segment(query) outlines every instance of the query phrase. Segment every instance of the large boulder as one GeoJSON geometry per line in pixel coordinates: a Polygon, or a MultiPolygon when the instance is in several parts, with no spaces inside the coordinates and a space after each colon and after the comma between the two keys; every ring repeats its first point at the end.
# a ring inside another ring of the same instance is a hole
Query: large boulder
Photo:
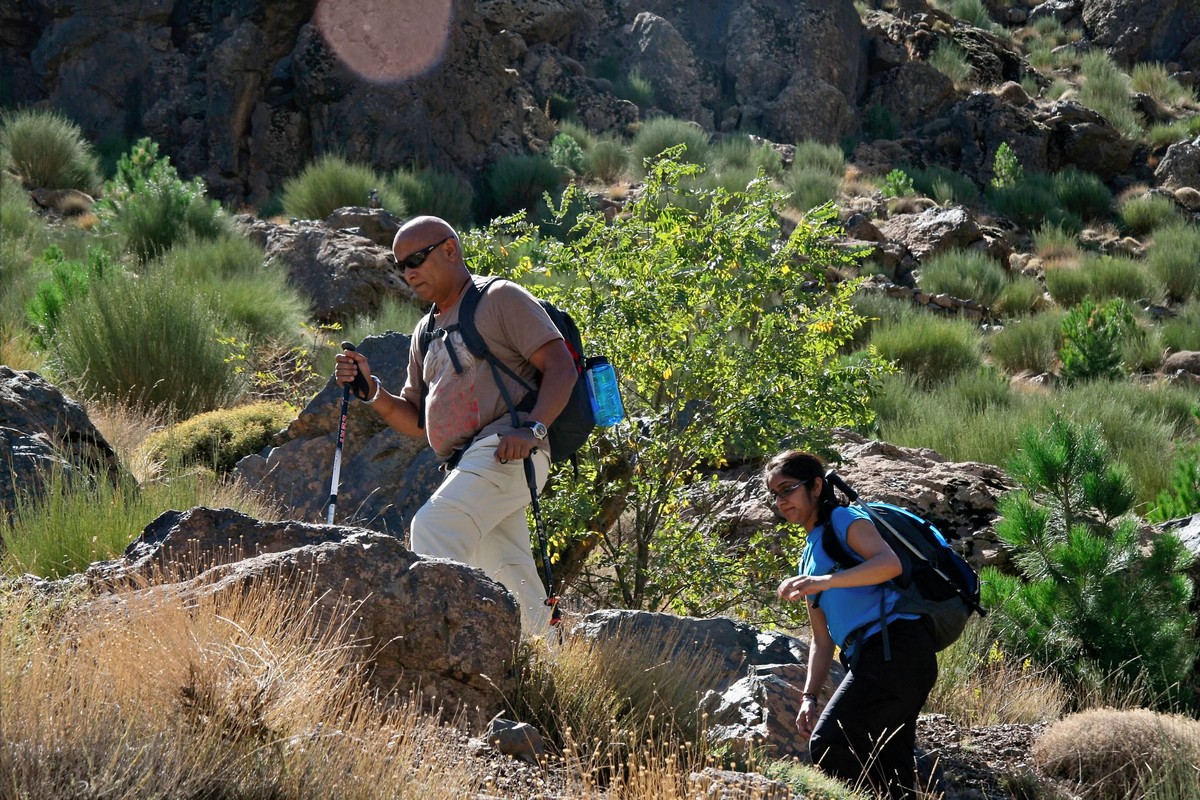
{"type": "Polygon", "coordinates": [[[996,153],[1001,144],[1007,144],[1014,152],[1027,172],[1048,172],[1055,166],[1052,156],[1050,130],[1036,119],[1030,111],[1010,104],[989,93],[976,92],[953,107],[947,120],[933,123],[937,128],[946,127],[945,134],[938,139],[941,150],[938,161],[954,166],[980,184],[987,184],[994,176],[993,170],[996,153]]]}
{"type": "MultiPolygon", "coordinates": [[[[377,312],[388,297],[419,304],[406,283],[389,245],[383,246],[363,237],[369,232],[380,238],[387,225],[387,218],[363,208],[364,213],[352,217],[358,225],[366,225],[369,218],[375,227],[362,235],[332,228],[321,222],[299,221],[292,225],[278,225],[243,215],[236,218],[238,225],[249,238],[264,247],[266,258],[278,262],[286,268],[290,282],[309,298],[312,316],[319,321],[344,323],[358,316],[368,316],[377,312]]],[[[336,214],[331,218],[337,223],[346,218],[346,214],[336,214]]]]}
{"type": "Polygon", "coordinates": [[[1170,146],[1155,170],[1155,177],[1161,186],[1170,189],[1177,189],[1186,187],[1200,188],[1200,136],[1195,139],[1177,143],[1170,146]]]}
{"type": "MultiPolygon", "coordinates": [[[[374,411],[352,397],[348,411],[338,490],[337,521],[349,521],[402,536],[412,516],[436,488],[442,477],[436,458],[424,439],[405,436],[388,427],[374,411]]],[[[325,520],[343,391],[331,379],[263,453],[246,457],[238,463],[235,472],[251,486],[279,500],[295,519],[325,520]]],[[[389,390],[397,394],[405,383],[410,335],[390,332],[365,339],[357,347],[371,362],[372,371],[389,390]]]]}
{"type": "Polygon", "coordinates": [[[116,453],[93,424],[81,406],[35,372],[14,370],[0,364],[0,511],[10,513],[15,509],[18,497],[42,492],[52,471],[56,469],[68,473],[79,471],[88,476],[114,480],[120,475],[120,464],[116,453]]]}
{"type": "Polygon", "coordinates": [[[954,249],[965,249],[982,238],[982,231],[966,207],[957,206],[949,208],[934,207],[917,214],[896,214],[879,225],[880,232],[889,240],[903,243],[918,261],[922,262],[935,255],[954,249]]]}
{"type": "MultiPolygon", "coordinates": [[[[1108,50],[1115,60],[1127,67],[1142,61],[1178,62],[1185,53],[1196,51],[1196,43],[1200,36],[1200,5],[1193,0],[1139,0],[1133,3],[1126,0],[1082,0],[1082,19],[1085,30],[1093,43],[1108,50]]],[[[1200,64],[1191,63],[1183,66],[1200,67],[1200,64]]]]}
{"type": "Polygon", "coordinates": [[[229,509],[195,508],[185,512],[169,511],[150,524],[119,560],[96,564],[82,577],[95,588],[156,583],[175,595],[243,590],[266,579],[302,585],[310,594],[311,602],[329,620],[353,607],[348,633],[371,653],[370,679],[376,690],[404,697],[411,691],[479,726],[499,711],[520,629],[518,609],[509,591],[477,570],[449,560],[424,558],[406,549],[395,536],[354,528],[259,520],[229,509]]]}
{"type": "Polygon", "coordinates": [[[1130,169],[1135,149],[1134,143],[1124,137],[1104,117],[1074,101],[1061,101],[1038,113],[1036,119],[1050,129],[1053,143],[1054,161],[1061,166],[1075,166],[1082,170],[1095,173],[1108,182],[1130,169]]]}
{"type": "Polygon", "coordinates": [[[649,12],[642,12],[623,30],[630,66],[639,70],[640,74],[651,81],[654,87],[654,104],[670,115],[693,120],[708,130],[714,127],[712,108],[717,94],[717,82],[710,67],[699,60],[684,37],[669,21],[649,12]]]}

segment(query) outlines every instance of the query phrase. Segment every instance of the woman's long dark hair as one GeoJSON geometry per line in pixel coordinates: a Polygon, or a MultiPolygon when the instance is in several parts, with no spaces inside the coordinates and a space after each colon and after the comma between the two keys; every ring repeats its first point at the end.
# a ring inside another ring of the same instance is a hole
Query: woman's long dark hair
{"type": "Polygon", "coordinates": [[[840,506],[832,486],[826,478],[826,468],[821,459],[811,453],[795,450],[788,450],[780,453],[771,458],[764,467],[763,478],[766,483],[773,475],[780,474],[801,482],[810,489],[816,478],[822,478],[822,487],[818,500],[818,523],[823,524],[827,522],[834,509],[840,506]]]}

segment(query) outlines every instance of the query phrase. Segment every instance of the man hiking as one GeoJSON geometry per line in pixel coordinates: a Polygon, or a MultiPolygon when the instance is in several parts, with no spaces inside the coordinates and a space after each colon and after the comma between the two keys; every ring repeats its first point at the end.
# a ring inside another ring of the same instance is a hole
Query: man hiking
{"type": "Polygon", "coordinates": [[[547,430],[566,405],[578,375],[573,360],[559,331],[535,298],[514,282],[496,281],[479,301],[474,322],[491,353],[528,385],[539,387],[530,407],[525,386],[470,353],[458,330],[459,302],[473,282],[455,230],[441,218],[426,216],[412,219],[398,230],[392,250],[414,295],[434,306],[431,329],[419,322],[412,338],[405,386],[395,395],[371,374],[367,358],[349,349],[337,356],[336,381],[348,385],[360,372],[371,388],[366,401],[391,428],[408,435],[425,436],[449,474],[415,516],[411,526],[411,547],[418,554],[452,559],[477,567],[508,588],[517,600],[526,632],[543,632],[551,617],[544,589],[533,560],[525,507],[532,501],[522,461],[531,456],[539,492],[545,483],[551,459],[547,430]],[[518,408],[528,407],[514,428],[504,392],[518,408]],[[427,337],[423,356],[419,337],[427,337]]]}

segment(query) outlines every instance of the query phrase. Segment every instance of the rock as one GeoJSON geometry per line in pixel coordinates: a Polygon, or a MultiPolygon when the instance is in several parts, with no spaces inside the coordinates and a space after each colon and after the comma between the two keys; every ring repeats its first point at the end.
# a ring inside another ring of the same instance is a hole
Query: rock
{"type": "Polygon", "coordinates": [[[485,740],[499,753],[517,758],[533,765],[539,765],[545,753],[544,741],[539,731],[530,724],[517,722],[499,717],[495,717],[489,722],[484,734],[485,740]]]}
{"type": "Polygon", "coordinates": [[[1014,152],[1027,173],[1049,171],[1053,162],[1051,151],[1049,129],[1035,118],[1031,110],[1011,105],[988,93],[977,92],[951,108],[948,121],[934,124],[948,124],[947,136],[942,142],[942,149],[952,148],[942,154],[953,165],[981,185],[987,184],[994,177],[993,170],[995,155],[1001,144],[1007,144],[1014,152]]]}
{"type": "Polygon", "coordinates": [[[920,263],[934,255],[956,248],[965,248],[981,238],[980,229],[966,208],[959,206],[945,209],[933,208],[918,214],[897,214],[879,226],[880,232],[889,240],[903,243],[920,263]]]}
{"type": "Polygon", "coordinates": [[[1031,100],[1028,94],[1020,83],[1013,81],[1007,81],[996,88],[995,95],[1005,102],[1014,105],[1021,106],[1025,106],[1029,104],[1031,100]]]}
{"type": "Polygon", "coordinates": [[[401,220],[384,208],[345,207],[337,209],[326,218],[325,223],[332,229],[344,231],[370,240],[377,245],[391,251],[394,238],[401,224],[401,220]]]}
{"type": "MultiPolygon", "coordinates": [[[[333,229],[323,223],[302,221],[295,225],[277,225],[243,215],[235,218],[235,222],[248,237],[264,247],[265,257],[281,263],[287,270],[290,282],[310,299],[312,317],[322,323],[346,322],[358,316],[371,315],[378,311],[387,297],[420,304],[407,285],[391,251],[390,244],[385,248],[361,236],[333,229]]],[[[363,209],[359,219],[377,218],[382,226],[389,214],[382,210],[363,209]]]]}
{"type": "Polygon", "coordinates": [[[580,0],[496,0],[476,0],[476,10],[491,31],[509,31],[531,41],[542,42],[559,41],[587,26],[590,21],[585,9],[586,4],[580,0]]]}
{"type": "MultiPolygon", "coordinates": [[[[172,576],[165,591],[181,596],[243,590],[269,577],[288,583],[296,579],[311,592],[311,601],[327,620],[345,613],[346,603],[356,604],[349,633],[371,653],[371,684],[382,693],[404,697],[411,689],[433,706],[442,705],[449,714],[462,713],[474,726],[481,726],[501,709],[502,693],[510,680],[508,669],[521,630],[517,606],[509,592],[479,571],[453,561],[423,558],[406,549],[397,537],[362,529],[258,520],[229,509],[196,508],[186,512],[168,511],[152,523],[119,560],[94,565],[83,577],[95,587],[118,585],[134,580],[172,576]]],[[[164,591],[162,587],[111,596],[106,602],[131,602],[145,592],[164,591]]]]}
{"type": "Polygon", "coordinates": [[[1192,0],[1142,0],[1138,2],[1124,2],[1120,0],[1081,0],[1081,12],[1084,29],[1094,45],[1106,49],[1120,65],[1127,67],[1143,61],[1178,62],[1186,49],[1200,36],[1200,6],[1192,0]]]}
{"type": "Polygon", "coordinates": [[[87,213],[91,211],[95,202],[92,196],[75,189],[59,189],[55,190],[36,188],[30,191],[30,196],[33,201],[42,208],[55,211],[66,216],[75,216],[87,213]]]}
{"type": "Polygon", "coordinates": [[[1032,25],[1044,18],[1055,17],[1064,27],[1078,20],[1081,12],[1082,0],[1045,0],[1031,9],[1027,21],[1032,25]]]}
{"type": "Polygon", "coordinates": [[[1009,81],[1019,81],[1023,72],[1021,53],[1014,50],[999,37],[987,31],[968,26],[958,26],[953,29],[953,43],[963,50],[972,69],[974,80],[982,87],[994,86],[1009,81]]]}
{"type": "Polygon", "coordinates": [[[1083,170],[1096,173],[1107,181],[1128,170],[1133,158],[1134,144],[1125,138],[1102,116],[1073,101],[1064,101],[1056,103],[1036,118],[1051,129],[1054,147],[1058,154],[1057,160],[1062,166],[1073,165],[1083,170]]]}
{"type": "MultiPolygon", "coordinates": [[[[390,428],[373,412],[353,398],[348,412],[338,494],[338,521],[348,520],[402,537],[413,515],[442,481],[437,460],[424,439],[404,436],[390,428]]],[[[279,500],[293,517],[323,522],[328,499],[342,392],[331,379],[277,438],[273,447],[261,454],[246,457],[239,462],[234,472],[252,487],[279,500]]],[[[406,380],[410,335],[392,332],[366,338],[357,348],[370,360],[372,371],[390,391],[399,392],[406,380]]]]}
{"type": "Polygon", "coordinates": [[[641,12],[624,31],[630,66],[638,68],[643,76],[652,78],[655,91],[655,104],[669,114],[694,121],[709,131],[715,126],[711,109],[716,95],[714,78],[702,72],[702,64],[694,55],[687,41],[670,22],[650,12],[641,12]]]}
{"type": "MultiPolygon", "coordinates": [[[[796,734],[795,720],[802,702],[807,670],[806,664],[779,664],[752,667],[747,675],[722,692],[709,692],[701,701],[701,709],[708,717],[708,736],[711,744],[728,746],[740,758],[765,749],[772,758],[809,758],[808,742],[796,734]]],[[[836,685],[831,684],[826,686],[820,694],[822,703],[827,703],[836,685]]]]}
{"type": "Polygon", "coordinates": [[[1200,212],[1200,189],[1189,186],[1184,186],[1175,190],[1174,195],[1175,200],[1182,206],[1188,210],[1194,212],[1200,212]]]}
{"type": "Polygon", "coordinates": [[[868,242],[884,243],[888,240],[873,223],[863,214],[854,213],[844,223],[845,232],[848,237],[868,242]]]}
{"type": "Polygon", "coordinates": [[[1169,355],[1164,359],[1161,370],[1164,374],[1171,374],[1180,370],[1200,377],[1200,351],[1179,351],[1169,355]]]}
{"type": "Polygon", "coordinates": [[[688,797],[696,797],[700,800],[791,800],[794,796],[791,788],[788,784],[768,778],[756,773],[720,769],[713,767],[705,767],[702,771],[689,773],[688,782],[699,793],[688,797]]]}
{"type": "Polygon", "coordinates": [[[1185,187],[1200,188],[1200,136],[1193,140],[1175,143],[1169,147],[1155,170],[1155,178],[1163,188],[1174,189],[1185,187]]]}
{"type": "Polygon", "coordinates": [[[947,76],[925,62],[915,61],[905,63],[885,73],[878,74],[872,78],[873,87],[865,107],[882,107],[898,125],[906,128],[938,116],[948,107],[955,102],[958,96],[953,83],[947,76]]]}
{"type": "Polygon", "coordinates": [[[0,512],[10,513],[15,509],[18,496],[41,493],[53,469],[59,469],[67,473],[80,471],[83,475],[116,481],[122,472],[117,454],[93,424],[81,406],[35,372],[14,370],[0,364],[0,512]]]}

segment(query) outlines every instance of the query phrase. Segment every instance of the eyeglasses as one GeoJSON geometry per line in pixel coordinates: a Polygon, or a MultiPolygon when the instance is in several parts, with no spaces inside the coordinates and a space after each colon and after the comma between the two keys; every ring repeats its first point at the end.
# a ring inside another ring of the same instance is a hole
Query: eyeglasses
{"type": "Polygon", "coordinates": [[[453,237],[447,236],[441,240],[426,247],[412,253],[399,261],[399,264],[405,269],[416,269],[423,265],[430,253],[453,237]]]}
{"type": "Polygon", "coordinates": [[[781,487],[777,490],[768,490],[773,502],[777,504],[785,498],[789,496],[802,487],[806,485],[804,482],[795,482],[781,487]]]}

